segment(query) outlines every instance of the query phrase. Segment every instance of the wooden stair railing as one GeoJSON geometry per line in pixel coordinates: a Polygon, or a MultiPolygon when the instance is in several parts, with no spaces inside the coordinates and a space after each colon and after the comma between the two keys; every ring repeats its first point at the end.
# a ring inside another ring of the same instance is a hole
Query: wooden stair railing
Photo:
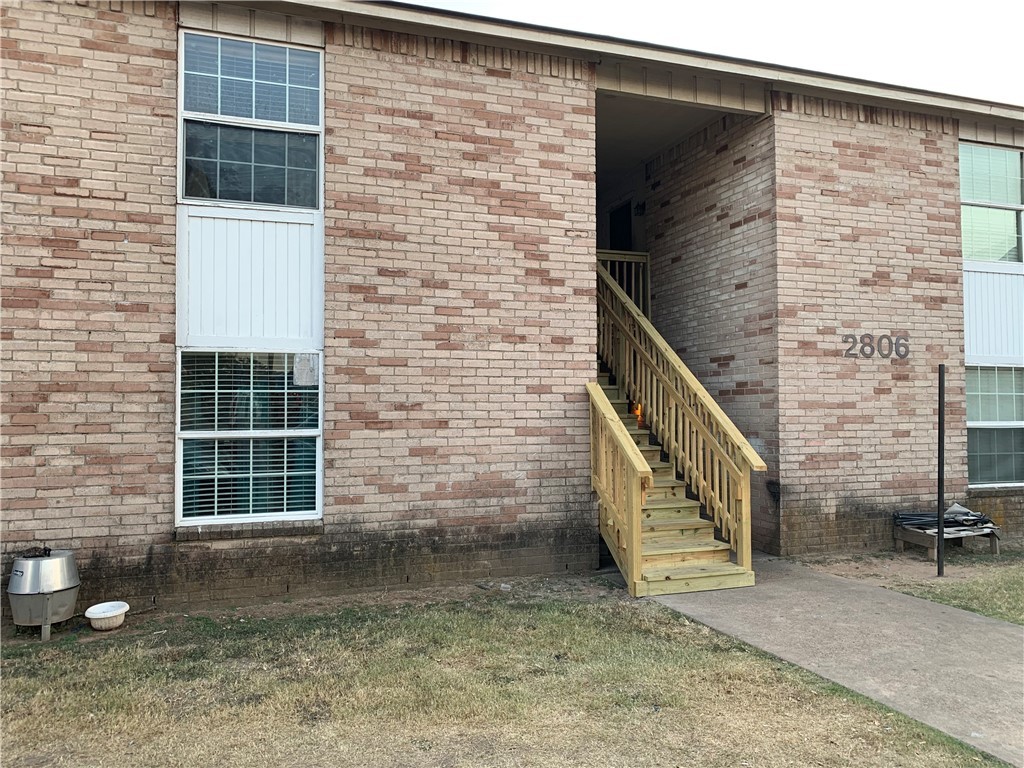
{"type": "Polygon", "coordinates": [[[607,270],[609,274],[624,291],[645,316],[649,317],[651,308],[649,270],[649,254],[645,252],[597,250],[597,263],[607,270]]]}
{"type": "Polygon", "coordinates": [[[737,565],[751,571],[751,471],[766,471],[765,464],[729,418],[625,292],[602,266],[598,265],[598,354],[609,368],[619,387],[641,410],[643,421],[660,443],[669,461],[703,505],[734,553],[737,565]]]}
{"type": "Polygon", "coordinates": [[[642,545],[642,532],[640,514],[646,491],[653,482],[652,470],[620,419],[601,386],[595,382],[586,384],[590,399],[590,425],[592,468],[592,485],[599,496],[601,531],[627,584],[633,585],[641,581],[642,545]]]}

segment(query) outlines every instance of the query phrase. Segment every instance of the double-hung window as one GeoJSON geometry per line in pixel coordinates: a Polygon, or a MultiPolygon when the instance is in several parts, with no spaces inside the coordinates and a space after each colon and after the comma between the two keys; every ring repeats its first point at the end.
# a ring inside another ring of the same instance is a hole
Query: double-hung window
{"type": "Polygon", "coordinates": [[[177,524],[191,525],[319,518],[322,513],[322,361],[323,241],[322,237],[323,71],[321,50],[187,31],[181,34],[180,75],[178,282],[177,524]]]}
{"type": "Polygon", "coordinates": [[[980,485],[1024,484],[1024,367],[969,367],[967,371],[968,475],[970,483],[980,485]]]}
{"type": "Polygon", "coordinates": [[[183,154],[181,198],[192,200],[214,200],[305,208],[319,207],[319,165],[322,118],[321,113],[321,55],[319,51],[192,33],[183,33],[182,119],[183,154]]]}
{"type": "Polygon", "coordinates": [[[1024,150],[973,144],[962,144],[960,150],[962,239],[964,263],[965,305],[965,340],[968,441],[968,478],[972,485],[1024,485],[1024,246],[1024,150]]]}
{"type": "Polygon", "coordinates": [[[318,496],[320,467],[321,411],[318,355],[228,351],[182,351],[180,362],[180,408],[179,419],[181,450],[181,519],[233,520],[240,515],[262,520],[283,516],[293,519],[318,516],[318,496]]]}
{"type": "Polygon", "coordinates": [[[960,150],[963,249],[964,259],[969,262],[1000,262],[1006,264],[1022,264],[1022,230],[1024,226],[1024,187],[1022,183],[1024,151],[969,144],[962,144],[960,150]]]}

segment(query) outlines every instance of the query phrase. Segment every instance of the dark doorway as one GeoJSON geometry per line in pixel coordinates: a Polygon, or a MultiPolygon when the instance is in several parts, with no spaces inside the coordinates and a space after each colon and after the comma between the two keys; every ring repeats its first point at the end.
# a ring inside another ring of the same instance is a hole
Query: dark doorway
{"type": "Polygon", "coordinates": [[[611,210],[609,217],[609,249],[619,251],[632,251],[632,207],[630,201],[611,210]]]}

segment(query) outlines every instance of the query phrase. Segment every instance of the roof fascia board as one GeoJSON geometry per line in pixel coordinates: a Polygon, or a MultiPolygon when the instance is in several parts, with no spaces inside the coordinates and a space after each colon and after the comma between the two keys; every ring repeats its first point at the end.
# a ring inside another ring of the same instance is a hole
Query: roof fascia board
{"type": "Polygon", "coordinates": [[[517,27],[499,22],[472,23],[472,21],[431,14],[427,8],[422,12],[405,8],[355,0],[249,0],[245,5],[274,12],[370,27],[376,29],[420,35],[424,34],[530,52],[572,57],[587,61],[597,62],[601,55],[582,41],[566,35],[554,35],[559,39],[550,41],[544,36],[534,35],[532,29],[523,30],[528,34],[516,34],[517,27]]]}
{"type": "Polygon", "coordinates": [[[469,16],[451,15],[443,11],[388,3],[360,2],[353,0],[280,0],[274,3],[252,2],[254,6],[275,6],[288,12],[323,17],[324,13],[340,14],[343,20],[404,32],[421,32],[427,27],[442,35],[531,50],[537,45],[546,52],[554,52],[592,61],[621,58],[713,73],[735,78],[760,80],[779,90],[807,89],[820,95],[833,95],[850,100],[869,98],[881,100],[888,104],[911,105],[925,112],[947,116],[979,115],[1019,122],[1024,121],[1024,106],[1004,104],[748,61],[622,40],[571,33],[540,27],[469,16]]]}

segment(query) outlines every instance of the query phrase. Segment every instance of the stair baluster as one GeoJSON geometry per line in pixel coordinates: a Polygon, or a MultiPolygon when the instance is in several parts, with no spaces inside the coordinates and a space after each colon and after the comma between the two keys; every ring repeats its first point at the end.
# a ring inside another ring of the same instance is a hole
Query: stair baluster
{"type": "MultiPolygon", "coordinates": [[[[733,552],[736,564],[751,576],[744,583],[752,583],[750,528],[751,500],[750,472],[766,470],[766,464],[625,292],[602,266],[598,266],[598,354],[608,367],[622,396],[640,407],[644,423],[667,456],[673,483],[677,474],[705,508],[733,552]]],[[[635,456],[623,443],[623,434],[598,419],[618,418],[604,389],[596,384],[587,388],[591,395],[591,434],[599,433],[591,447],[595,462],[594,485],[602,499],[602,532],[606,534],[605,520],[612,520],[616,536],[628,535],[625,547],[615,554],[614,540],[608,542],[618,562],[625,552],[626,562],[618,563],[634,595],[704,588],[693,586],[677,589],[650,586],[649,574],[636,564],[642,559],[640,540],[634,541],[646,499],[660,494],[659,483],[647,463],[639,449],[635,456]],[[618,507],[626,502],[626,493],[616,492],[613,503],[601,488],[620,484],[632,489],[628,495],[641,500],[627,511],[618,507]],[[606,463],[610,452],[616,456],[615,472],[609,473],[606,463]],[[643,477],[653,478],[645,487],[643,477]],[[635,465],[637,455],[644,465],[635,465]]],[[[736,586],[722,569],[707,571],[707,583],[717,580],[726,586],[736,586]]],[[[630,430],[622,429],[636,450],[630,430]]]]}

